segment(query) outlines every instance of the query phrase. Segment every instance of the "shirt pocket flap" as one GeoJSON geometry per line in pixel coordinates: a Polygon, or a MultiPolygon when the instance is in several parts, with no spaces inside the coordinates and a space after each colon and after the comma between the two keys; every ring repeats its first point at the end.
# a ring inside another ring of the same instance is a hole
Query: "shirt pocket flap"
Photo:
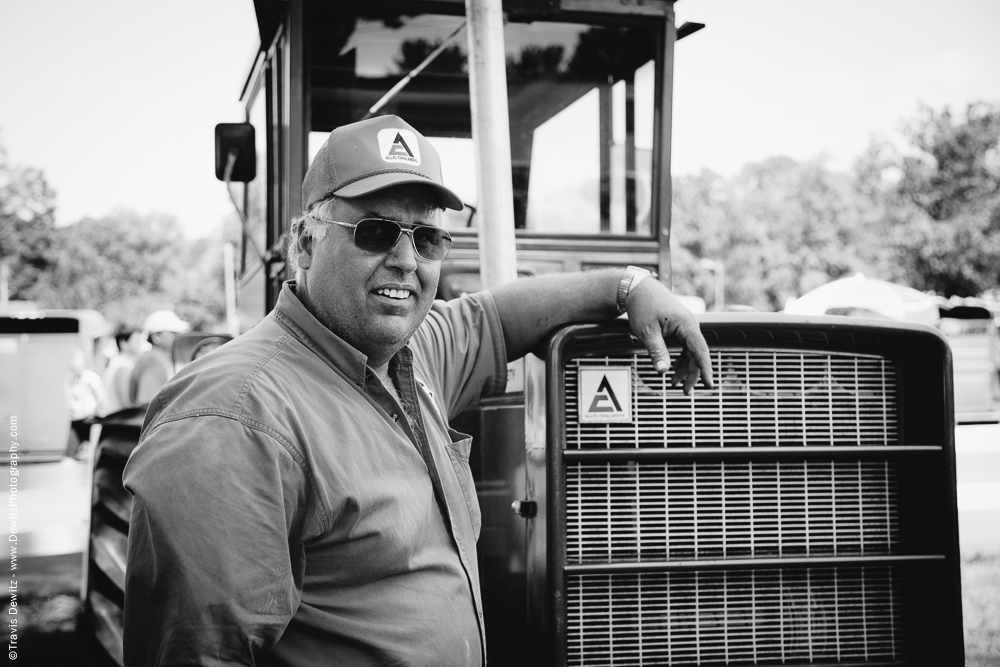
{"type": "Polygon", "coordinates": [[[448,432],[451,441],[447,447],[448,454],[464,496],[471,520],[474,536],[478,540],[481,528],[481,514],[473,476],[469,462],[473,440],[471,436],[450,428],[448,432]]]}

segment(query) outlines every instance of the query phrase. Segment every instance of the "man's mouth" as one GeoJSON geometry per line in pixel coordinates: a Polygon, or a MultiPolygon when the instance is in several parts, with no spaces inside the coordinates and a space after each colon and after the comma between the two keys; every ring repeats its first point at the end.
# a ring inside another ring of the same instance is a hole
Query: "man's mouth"
{"type": "Polygon", "coordinates": [[[376,293],[383,296],[397,300],[406,300],[410,295],[409,290],[399,289],[380,288],[376,293]]]}

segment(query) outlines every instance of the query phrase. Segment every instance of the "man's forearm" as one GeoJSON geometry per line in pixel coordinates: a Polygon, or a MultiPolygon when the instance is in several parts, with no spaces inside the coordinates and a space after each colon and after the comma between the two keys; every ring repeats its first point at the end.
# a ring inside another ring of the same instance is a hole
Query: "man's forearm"
{"type": "Polygon", "coordinates": [[[612,268],[585,272],[552,274],[521,280],[491,289],[502,323],[508,359],[516,359],[529,352],[546,334],[566,323],[610,319],[618,315],[616,303],[617,292],[623,269],[612,268]]]}
{"type": "MultiPolygon", "coordinates": [[[[539,343],[542,338],[554,329],[567,323],[610,319],[618,315],[617,296],[624,269],[607,269],[582,273],[556,274],[511,283],[492,290],[503,328],[508,359],[518,359],[539,343]]],[[[700,378],[708,388],[713,386],[713,371],[708,347],[695,317],[664,284],[656,280],[634,280],[630,286],[625,302],[632,332],[645,346],[658,372],[667,374],[672,368],[671,383],[683,385],[685,393],[690,393],[700,378]],[[682,345],[681,353],[674,364],[666,345],[665,338],[674,338],[682,345]]]]}

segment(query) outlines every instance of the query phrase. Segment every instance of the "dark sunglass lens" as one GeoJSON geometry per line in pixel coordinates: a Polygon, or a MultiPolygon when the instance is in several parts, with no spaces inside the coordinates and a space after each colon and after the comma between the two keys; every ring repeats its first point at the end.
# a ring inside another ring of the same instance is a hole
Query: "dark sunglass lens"
{"type": "Polygon", "coordinates": [[[394,245],[399,236],[400,228],[395,222],[378,219],[365,219],[358,222],[355,232],[355,243],[360,249],[373,252],[384,252],[394,245]]]}
{"type": "Polygon", "coordinates": [[[446,257],[452,245],[452,239],[448,233],[436,227],[421,227],[413,229],[413,239],[415,248],[418,255],[425,259],[439,261],[446,257]]]}

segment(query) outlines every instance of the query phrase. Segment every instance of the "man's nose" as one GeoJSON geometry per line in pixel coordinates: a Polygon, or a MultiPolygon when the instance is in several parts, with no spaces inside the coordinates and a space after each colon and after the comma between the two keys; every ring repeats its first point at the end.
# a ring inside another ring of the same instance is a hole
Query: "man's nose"
{"type": "Polygon", "coordinates": [[[389,250],[386,261],[387,266],[391,266],[399,269],[405,272],[415,271],[417,267],[417,258],[414,245],[412,239],[412,235],[401,232],[394,246],[389,250]]]}

